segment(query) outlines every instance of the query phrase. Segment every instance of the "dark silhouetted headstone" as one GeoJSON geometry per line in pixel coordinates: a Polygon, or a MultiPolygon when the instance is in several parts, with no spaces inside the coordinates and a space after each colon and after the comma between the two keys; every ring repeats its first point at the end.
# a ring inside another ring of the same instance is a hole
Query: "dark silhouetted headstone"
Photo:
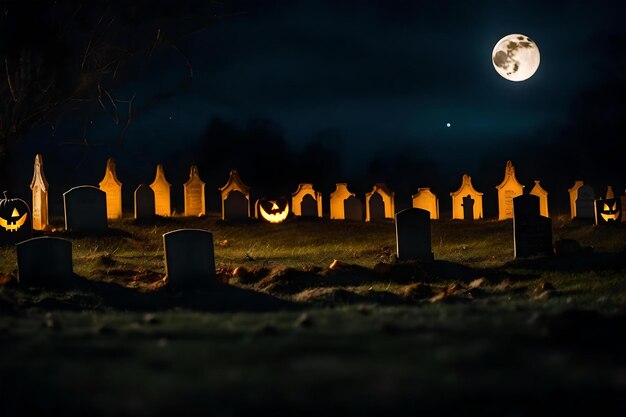
{"type": "Polygon", "coordinates": [[[462,201],[464,220],[473,220],[474,218],[474,203],[475,203],[474,199],[472,199],[470,195],[466,195],[468,196],[463,197],[462,201]]]}
{"type": "Polygon", "coordinates": [[[433,260],[433,255],[431,245],[430,211],[416,208],[409,208],[396,213],[395,218],[396,234],[397,252],[399,260],[433,260]]]}
{"type": "Polygon", "coordinates": [[[79,186],[71,189],[63,194],[65,211],[65,229],[78,232],[105,232],[107,229],[107,216],[106,193],[96,187],[90,186],[79,186]]]}
{"type": "Polygon", "coordinates": [[[242,192],[234,190],[230,192],[224,201],[224,211],[223,216],[224,220],[236,220],[247,219],[249,216],[249,202],[246,196],[242,192]]]}
{"type": "Polygon", "coordinates": [[[540,215],[540,200],[538,196],[527,194],[514,198],[513,203],[514,219],[513,223],[514,239],[514,254],[515,258],[519,258],[535,256],[545,256],[553,254],[552,233],[552,224],[551,219],[540,215]]]}
{"type": "Polygon", "coordinates": [[[529,194],[517,197],[513,200],[515,204],[513,206],[513,216],[519,218],[528,218],[540,215],[540,199],[538,196],[529,194]]]}
{"type": "Polygon", "coordinates": [[[153,220],[155,216],[155,196],[153,191],[147,184],[140,184],[134,192],[134,203],[135,207],[134,212],[135,219],[139,222],[148,222],[153,220]]]}
{"type": "Polygon", "coordinates": [[[196,287],[216,283],[216,276],[214,256],[213,236],[211,232],[197,229],[182,229],[163,234],[165,261],[165,267],[169,285],[176,287],[196,287]]]}
{"type": "Polygon", "coordinates": [[[379,221],[385,219],[385,207],[382,196],[376,192],[370,197],[369,201],[370,221],[379,221]]]}
{"type": "Polygon", "coordinates": [[[588,185],[584,185],[578,189],[578,196],[576,200],[576,218],[583,219],[595,219],[595,193],[592,187],[588,185]]]}
{"type": "Polygon", "coordinates": [[[302,198],[301,207],[301,216],[306,217],[318,217],[318,206],[317,202],[314,197],[308,194],[302,198]]]}
{"type": "Polygon", "coordinates": [[[354,196],[350,196],[344,200],[344,211],[346,220],[352,220],[363,221],[363,207],[361,202],[358,198],[354,196]]]}
{"type": "Polygon", "coordinates": [[[21,285],[53,285],[61,283],[72,277],[73,273],[72,260],[72,244],[69,240],[52,237],[40,237],[25,241],[17,245],[18,281],[21,285]]]}

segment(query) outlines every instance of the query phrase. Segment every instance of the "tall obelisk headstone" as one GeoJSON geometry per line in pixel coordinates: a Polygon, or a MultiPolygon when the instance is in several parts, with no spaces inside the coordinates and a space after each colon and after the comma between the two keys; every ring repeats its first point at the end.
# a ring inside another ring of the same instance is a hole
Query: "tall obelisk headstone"
{"type": "Polygon", "coordinates": [[[199,175],[197,166],[193,165],[190,170],[189,180],[184,185],[185,216],[202,216],[206,214],[205,197],[205,184],[201,179],[199,175]]]}
{"type": "Polygon", "coordinates": [[[42,154],[37,154],[35,158],[33,179],[32,180],[30,186],[32,193],[32,224],[34,230],[45,230],[49,227],[48,214],[48,192],[49,186],[44,173],[42,154]]]}

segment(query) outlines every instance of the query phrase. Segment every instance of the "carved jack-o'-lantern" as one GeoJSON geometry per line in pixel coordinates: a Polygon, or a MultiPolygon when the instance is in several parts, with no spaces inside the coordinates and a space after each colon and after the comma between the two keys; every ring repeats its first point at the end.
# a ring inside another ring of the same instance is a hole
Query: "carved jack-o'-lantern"
{"type": "Polygon", "coordinates": [[[0,245],[7,244],[14,244],[28,239],[32,237],[32,225],[30,217],[30,210],[27,204],[22,199],[9,199],[6,192],[4,192],[4,199],[0,200],[0,245]]]}
{"type": "Polygon", "coordinates": [[[260,217],[267,221],[271,223],[280,223],[287,219],[290,211],[289,203],[286,199],[276,200],[263,200],[259,200],[258,208],[260,217]]]}
{"type": "Polygon", "coordinates": [[[595,201],[596,217],[596,224],[616,223],[620,221],[622,213],[621,205],[620,204],[620,200],[615,198],[609,199],[598,199],[595,201]]]}

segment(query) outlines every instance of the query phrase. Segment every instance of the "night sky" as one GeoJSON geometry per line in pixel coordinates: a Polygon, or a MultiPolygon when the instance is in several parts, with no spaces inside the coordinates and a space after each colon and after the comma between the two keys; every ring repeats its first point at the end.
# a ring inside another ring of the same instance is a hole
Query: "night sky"
{"type": "MultiPolygon", "coordinates": [[[[253,2],[240,6],[240,11],[178,41],[185,58],[173,48],[158,48],[141,70],[114,86],[116,98],[135,96],[133,118],[121,147],[110,145],[120,129],[103,112],[90,114],[90,141],[106,145],[86,152],[79,147],[59,147],[60,138],[78,136],[78,122],[70,117],[58,127],[55,142],[46,128],[29,133],[12,160],[27,159],[19,176],[31,176],[32,152],[47,152],[51,160],[80,163],[79,172],[103,172],[107,155],[115,156],[120,170],[134,180],[150,181],[157,161],[176,167],[196,163],[210,176],[218,174],[207,168],[218,156],[203,159],[201,150],[211,153],[211,144],[219,140],[209,126],[217,121],[241,133],[256,121],[270,127],[284,153],[295,158],[313,142],[334,155],[339,166],[333,178],[320,179],[325,183],[349,179],[399,181],[394,175],[422,176],[406,185],[406,190],[428,185],[440,188],[441,197],[459,186],[461,174],[467,171],[490,192],[500,182],[506,160],[512,158],[523,181],[540,178],[557,188],[572,184],[576,175],[597,182],[598,191],[609,182],[624,190],[626,178],[615,149],[622,145],[625,110],[626,49],[625,3],[616,1],[465,1],[453,2],[387,1],[316,1],[253,2]],[[517,84],[501,78],[492,67],[491,52],[498,39],[510,33],[523,33],[536,41],[541,53],[541,64],[535,76],[517,84]],[[399,165],[411,166],[411,160],[420,167],[400,170],[399,165]],[[193,78],[189,77],[187,58],[193,69],[193,78]],[[130,168],[147,170],[144,176],[130,168]]],[[[215,184],[225,181],[228,169],[223,165],[215,184]]],[[[256,171],[250,170],[247,182],[254,186],[256,171]]],[[[175,172],[173,178],[183,180],[188,172],[175,172]]],[[[234,167],[245,173],[247,166],[234,167]]],[[[292,183],[309,178],[292,178],[292,183]]]]}

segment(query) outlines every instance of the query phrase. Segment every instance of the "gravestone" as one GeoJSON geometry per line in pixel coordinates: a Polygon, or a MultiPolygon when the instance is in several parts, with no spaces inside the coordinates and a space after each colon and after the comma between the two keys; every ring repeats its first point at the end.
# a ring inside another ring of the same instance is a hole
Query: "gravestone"
{"type": "Polygon", "coordinates": [[[249,200],[242,192],[238,191],[231,191],[228,196],[223,203],[223,220],[238,220],[247,219],[249,216],[249,200]]]}
{"type": "Polygon", "coordinates": [[[181,229],[163,234],[165,266],[168,284],[174,287],[195,287],[204,286],[216,283],[216,276],[214,256],[213,235],[210,231],[195,229],[181,229]]]}
{"type": "Polygon", "coordinates": [[[365,204],[366,208],[365,219],[367,221],[373,221],[382,220],[386,218],[392,219],[394,217],[395,209],[395,193],[389,190],[384,183],[376,183],[370,192],[366,193],[365,198],[365,204]]]}
{"type": "Polygon", "coordinates": [[[302,199],[300,205],[300,212],[302,217],[318,217],[318,204],[316,200],[311,195],[307,194],[302,199]]]}
{"type": "Polygon", "coordinates": [[[578,191],[584,184],[584,182],[580,180],[576,180],[574,184],[571,188],[568,189],[570,203],[570,207],[571,219],[577,218],[576,213],[576,202],[578,195],[578,191]]]}
{"type": "Polygon", "coordinates": [[[466,219],[470,220],[483,218],[483,193],[478,192],[473,186],[469,175],[463,174],[462,183],[458,190],[450,193],[452,200],[452,219],[466,219]],[[470,202],[466,206],[464,203],[467,197],[471,197],[467,201],[471,200],[472,211],[468,210],[470,202]]]}
{"type": "Polygon", "coordinates": [[[148,222],[153,220],[155,215],[155,198],[154,193],[150,187],[144,184],[140,184],[134,193],[134,217],[139,222],[148,222]]]}
{"type": "Polygon", "coordinates": [[[524,195],[519,198],[514,199],[515,204],[514,209],[514,217],[522,219],[540,215],[540,199],[538,196],[530,195],[524,195]]]}
{"type": "Polygon", "coordinates": [[[235,169],[230,171],[228,182],[223,187],[219,188],[222,200],[222,220],[238,220],[250,218],[250,188],[243,183],[235,169]]]}
{"type": "Polygon", "coordinates": [[[369,199],[369,215],[370,213],[369,221],[379,221],[385,219],[385,205],[382,196],[376,192],[369,199]]]}
{"type": "Polygon", "coordinates": [[[64,239],[46,236],[32,239],[23,242],[16,245],[17,253],[18,275],[18,283],[21,285],[52,285],[65,282],[73,276],[72,255],[72,245],[71,241],[64,239]]]}
{"type": "Polygon", "coordinates": [[[171,216],[171,200],[170,191],[171,185],[167,180],[165,176],[163,166],[159,164],[157,165],[155,178],[153,182],[150,186],[154,193],[155,201],[155,214],[159,216],[167,217],[171,216]]]}
{"type": "Polygon", "coordinates": [[[412,196],[412,204],[413,208],[418,208],[429,211],[431,219],[439,219],[439,205],[437,196],[429,189],[431,188],[419,188],[417,193],[412,196]]]}
{"type": "Polygon", "coordinates": [[[99,188],[106,193],[107,218],[113,220],[117,220],[122,218],[122,184],[117,178],[115,162],[112,158],[109,158],[107,162],[104,178],[99,184],[99,188]]]}
{"type": "Polygon", "coordinates": [[[608,186],[607,189],[606,195],[605,199],[613,199],[615,198],[613,188],[612,190],[612,186],[608,186]]]}
{"type": "Polygon", "coordinates": [[[551,219],[540,215],[540,200],[537,196],[528,194],[517,197],[513,199],[514,207],[514,219],[513,223],[514,241],[514,254],[515,258],[519,258],[535,256],[545,256],[553,254],[552,235],[552,223],[551,219]]]}
{"type": "Polygon", "coordinates": [[[475,201],[468,193],[468,195],[462,198],[463,215],[463,219],[466,220],[474,220],[474,207],[475,201]]]}
{"type": "Polygon", "coordinates": [[[24,200],[9,197],[7,192],[5,191],[0,199],[0,246],[7,245],[12,245],[26,240],[32,238],[32,217],[30,209],[24,200]]]}
{"type": "Polygon", "coordinates": [[[548,193],[540,184],[539,179],[534,181],[535,184],[531,190],[529,194],[538,196],[540,200],[540,214],[545,217],[549,217],[548,202],[548,193]]]}
{"type": "Polygon", "coordinates": [[[522,195],[524,186],[517,181],[515,174],[515,169],[511,161],[508,160],[505,169],[505,175],[503,181],[496,188],[498,192],[498,207],[499,211],[498,220],[513,219],[513,198],[522,195]]]}
{"type": "Polygon", "coordinates": [[[351,195],[343,201],[344,207],[344,219],[347,220],[363,221],[363,207],[361,201],[355,196],[351,195]]]}
{"type": "Polygon", "coordinates": [[[96,187],[90,186],[79,186],[71,189],[63,194],[65,217],[65,229],[77,232],[95,232],[97,233],[106,232],[107,228],[107,217],[106,194],[96,187]]]}
{"type": "Polygon", "coordinates": [[[48,211],[48,192],[49,186],[44,173],[43,166],[43,160],[41,155],[37,154],[35,158],[33,177],[30,186],[32,193],[32,222],[34,230],[45,230],[49,228],[48,211]]]}
{"type": "MultiPolygon", "coordinates": [[[[350,197],[355,197],[354,193],[350,192],[348,188],[347,183],[337,183],[335,191],[330,194],[330,218],[340,220],[346,219],[345,208],[346,204],[346,200],[350,197]]],[[[355,203],[349,203],[353,205],[355,203]]],[[[359,210],[362,212],[362,208],[359,210]]],[[[362,221],[362,215],[361,213],[361,219],[362,221]]]]}
{"type": "Polygon", "coordinates": [[[592,187],[588,185],[583,185],[578,189],[578,193],[576,201],[576,218],[583,219],[595,219],[595,193],[592,187]]]}
{"type": "Polygon", "coordinates": [[[430,211],[416,208],[410,208],[398,212],[395,216],[397,254],[399,260],[433,260],[433,255],[431,245],[430,211]]]}
{"type": "Polygon", "coordinates": [[[200,179],[197,166],[193,165],[190,169],[189,179],[184,185],[185,216],[202,216],[206,214],[205,197],[205,183],[200,179]]]}
{"type": "Polygon", "coordinates": [[[318,217],[322,217],[322,196],[320,192],[316,191],[311,183],[300,183],[297,190],[292,195],[292,211],[295,216],[318,217]],[[306,214],[303,210],[307,210],[306,214]]]}

